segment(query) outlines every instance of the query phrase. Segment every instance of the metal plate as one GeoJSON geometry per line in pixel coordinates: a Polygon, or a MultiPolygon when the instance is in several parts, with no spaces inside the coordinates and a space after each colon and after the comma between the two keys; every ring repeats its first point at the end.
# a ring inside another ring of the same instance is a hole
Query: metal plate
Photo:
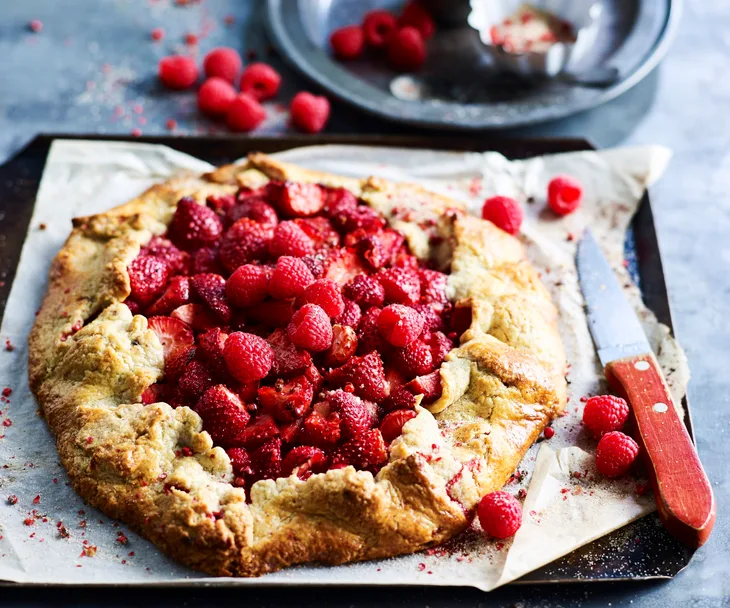
{"type": "MultiPolygon", "coordinates": [[[[513,159],[553,153],[593,149],[587,141],[579,139],[507,139],[492,135],[476,137],[305,136],[265,138],[239,136],[203,137],[117,137],[93,135],[59,135],[40,135],[0,169],[0,258],[0,321],[8,298],[33,209],[33,205],[51,143],[55,138],[128,141],[162,144],[218,165],[237,159],[252,151],[272,153],[302,146],[325,144],[375,145],[467,151],[495,150],[513,159]]],[[[576,582],[642,580],[673,577],[688,564],[694,551],[684,547],[663,529],[655,513],[595,541],[519,579],[514,585],[576,582]]],[[[630,272],[640,277],[644,301],[662,323],[672,327],[670,309],[649,198],[644,196],[627,239],[627,258],[631,261],[630,272]]],[[[301,589],[249,589],[245,590],[248,597],[265,598],[266,594],[280,593],[280,600],[290,599],[296,607],[321,606],[321,591],[301,589]]],[[[372,605],[392,604],[394,593],[410,598],[416,591],[401,593],[395,589],[381,590],[367,586],[357,593],[373,598],[372,605]]],[[[430,586],[423,602],[446,595],[450,598],[481,598],[482,592],[466,588],[449,588],[446,592],[430,586]]],[[[353,604],[353,592],[329,586],[327,592],[328,604],[353,604]]],[[[0,583],[0,588],[40,588],[48,585],[0,583]]],[[[683,402],[688,432],[694,436],[686,398],[683,402]]],[[[183,584],[160,584],[161,587],[200,587],[195,581],[183,584]]],[[[206,585],[206,591],[223,585],[206,585]]],[[[181,601],[188,597],[181,593],[181,601]]]]}
{"type": "Polygon", "coordinates": [[[329,54],[328,34],[339,26],[361,22],[364,13],[377,7],[395,8],[403,3],[392,0],[267,0],[266,13],[270,35],[284,57],[335,96],[381,117],[415,125],[438,128],[482,129],[520,126],[564,117],[609,101],[638,83],[656,66],[666,52],[676,30],[681,10],[681,0],[603,0],[603,14],[596,43],[579,67],[581,72],[603,65],[615,66],[619,71],[619,80],[608,88],[594,90],[555,80],[529,84],[514,77],[495,73],[489,65],[477,32],[466,26],[439,30],[429,44],[429,57],[422,71],[432,80],[440,83],[437,98],[426,101],[407,101],[396,98],[389,91],[389,83],[396,74],[383,66],[383,62],[365,59],[346,63],[335,61],[329,54]]]}

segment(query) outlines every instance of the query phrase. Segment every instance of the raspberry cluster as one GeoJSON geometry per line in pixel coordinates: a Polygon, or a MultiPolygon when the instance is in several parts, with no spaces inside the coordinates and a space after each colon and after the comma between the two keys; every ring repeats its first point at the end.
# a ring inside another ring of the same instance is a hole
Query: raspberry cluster
{"type": "MultiPolygon", "coordinates": [[[[234,48],[220,47],[210,51],[204,58],[203,69],[206,79],[198,90],[197,101],[199,110],[211,118],[224,120],[229,129],[235,132],[246,132],[254,130],[266,119],[267,113],[261,102],[276,96],[281,84],[281,76],[274,68],[263,62],[251,63],[244,68],[240,54],[234,48]]],[[[290,111],[292,123],[301,131],[312,133],[322,131],[329,117],[330,109],[329,101],[325,97],[315,96],[307,92],[300,92],[291,100],[290,111]]],[[[176,55],[163,58],[159,63],[158,73],[161,81],[167,88],[178,90],[187,89],[195,85],[199,77],[198,67],[192,58],[184,55],[176,55]]]]}
{"type": "Polygon", "coordinates": [[[368,49],[374,58],[384,56],[391,68],[401,72],[410,72],[418,70],[426,60],[426,43],[433,35],[435,31],[434,20],[426,9],[416,0],[407,3],[399,18],[388,10],[379,9],[368,12],[360,25],[351,25],[335,30],[330,36],[330,43],[335,57],[345,61],[361,58],[368,49]]]}
{"type": "Polygon", "coordinates": [[[234,194],[209,197],[204,205],[191,198],[180,199],[166,235],[153,238],[129,265],[131,293],[125,302],[133,312],[143,314],[164,348],[165,376],[142,395],[143,403],[166,401],[175,407],[188,406],[197,411],[214,441],[229,452],[237,484],[248,488],[258,480],[296,474],[304,480],[311,474],[349,465],[376,473],[388,460],[388,446],[415,415],[416,395],[428,403],[441,396],[440,366],[464,328],[463,309],[456,314],[445,293],[447,275],[427,267],[410,253],[403,235],[386,226],[386,220],[346,190],[311,184],[273,181],[257,189],[242,188],[234,194]]]}

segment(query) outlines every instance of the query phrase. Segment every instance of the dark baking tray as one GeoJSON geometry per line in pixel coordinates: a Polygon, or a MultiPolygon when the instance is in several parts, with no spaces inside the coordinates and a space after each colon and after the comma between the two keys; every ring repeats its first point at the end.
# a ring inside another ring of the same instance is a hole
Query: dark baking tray
{"type": "MultiPolygon", "coordinates": [[[[251,151],[275,152],[305,145],[328,144],[356,144],[472,151],[494,150],[512,158],[524,158],[541,154],[595,149],[587,140],[579,139],[506,139],[491,135],[476,137],[398,137],[374,135],[263,138],[247,137],[142,137],[74,136],[49,134],[38,136],[14,157],[0,167],[0,319],[3,314],[17,266],[49,148],[54,139],[78,139],[132,141],[162,144],[216,164],[229,162],[251,151]]],[[[515,584],[571,583],[594,581],[620,581],[671,578],[688,564],[693,553],[670,537],[661,526],[657,516],[653,514],[596,541],[520,579],[515,584]]],[[[627,238],[627,257],[631,262],[631,271],[641,284],[644,300],[662,323],[673,326],[649,196],[644,195],[627,238]]],[[[299,599],[299,606],[315,601],[319,594],[315,589],[312,594],[300,589],[280,592],[299,599]]],[[[347,593],[328,586],[327,595],[332,601],[348,599],[347,593]]],[[[688,405],[685,399],[686,425],[693,435],[688,405]]],[[[3,584],[10,587],[38,587],[31,584],[3,584]]],[[[451,589],[454,599],[461,590],[451,589]]],[[[256,595],[265,594],[266,590],[256,589],[256,595]]],[[[249,587],[245,594],[255,593],[249,587]]]]}

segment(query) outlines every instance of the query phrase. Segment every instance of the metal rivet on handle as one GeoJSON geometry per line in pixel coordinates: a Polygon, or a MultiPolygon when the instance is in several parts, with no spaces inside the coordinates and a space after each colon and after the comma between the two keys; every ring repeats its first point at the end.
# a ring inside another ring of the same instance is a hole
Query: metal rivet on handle
{"type": "Polygon", "coordinates": [[[666,403],[658,402],[653,405],[653,409],[655,412],[662,413],[666,412],[668,410],[668,406],[666,403]]]}
{"type": "Polygon", "coordinates": [[[634,363],[634,366],[636,370],[640,371],[644,371],[649,370],[650,366],[649,362],[642,360],[634,363]]]}

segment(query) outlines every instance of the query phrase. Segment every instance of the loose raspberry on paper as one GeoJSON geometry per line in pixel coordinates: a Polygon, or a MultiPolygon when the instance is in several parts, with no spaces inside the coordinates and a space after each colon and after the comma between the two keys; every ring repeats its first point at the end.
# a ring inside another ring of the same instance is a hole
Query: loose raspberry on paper
{"type": "Polygon", "coordinates": [[[639,453],[639,446],[632,438],[618,431],[611,431],[602,436],[598,444],[596,452],[596,467],[599,472],[605,476],[611,478],[619,477],[628,472],[639,453]]]}
{"type": "Polygon", "coordinates": [[[555,213],[562,216],[574,212],[581,204],[583,193],[582,185],[573,177],[566,175],[560,175],[553,178],[548,185],[548,204],[555,213]]]}
{"type": "Polygon", "coordinates": [[[497,539],[504,539],[513,536],[521,526],[522,520],[522,505],[514,496],[504,491],[496,491],[488,494],[481,499],[477,511],[479,520],[483,530],[490,536],[497,539]]]}
{"type": "Polygon", "coordinates": [[[595,438],[599,438],[608,432],[621,430],[628,419],[629,413],[629,407],[627,402],[622,398],[610,395],[593,396],[587,400],[585,404],[582,419],[587,428],[591,430],[595,438]]]}
{"type": "Polygon", "coordinates": [[[523,220],[523,212],[518,202],[510,197],[500,196],[495,196],[485,200],[482,209],[482,215],[483,219],[490,221],[496,226],[509,234],[514,235],[518,234],[523,220]]]}

